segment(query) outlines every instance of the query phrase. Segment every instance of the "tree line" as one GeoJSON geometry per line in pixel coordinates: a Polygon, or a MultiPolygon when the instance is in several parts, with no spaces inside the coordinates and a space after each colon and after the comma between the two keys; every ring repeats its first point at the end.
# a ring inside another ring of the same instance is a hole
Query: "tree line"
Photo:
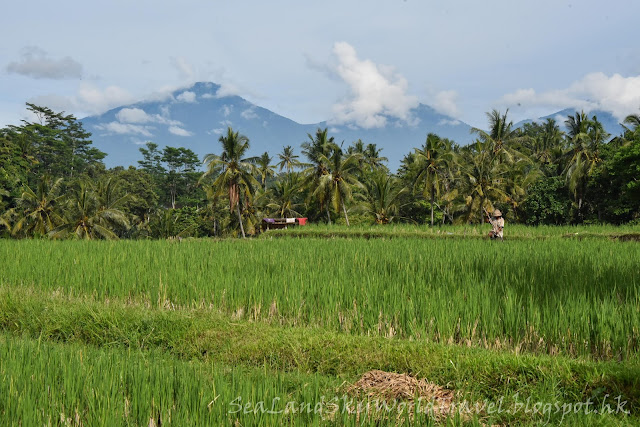
{"type": "Polygon", "coordinates": [[[632,114],[625,118],[621,135],[609,135],[597,118],[578,111],[559,124],[554,118],[516,128],[505,113],[494,110],[487,114],[487,130],[473,128],[474,143],[464,146],[429,132],[423,144],[405,155],[396,174],[390,171],[380,148],[374,143],[337,141],[325,127],[308,136],[299,147],[284,146],[280,153],[249,157],[250,140],[230,126],[202,162],[192,150],[182,147],[163,147],[148,141],[140,150],[138,166],[106,168],[103,161],[106,154],[92,146],[91,135],[74,116],[32,104],[26,106],[36,120],[0,129],[0,236],[18,238],[35,237],[97,239],[248,235],[258,234],[263,217],[307,217],[312,222],[359,224],[413,223],[434,225],[483,222],[483,210],[501,209],[508,221],[529,224],[640,223],[640,115],[632,114]]]}

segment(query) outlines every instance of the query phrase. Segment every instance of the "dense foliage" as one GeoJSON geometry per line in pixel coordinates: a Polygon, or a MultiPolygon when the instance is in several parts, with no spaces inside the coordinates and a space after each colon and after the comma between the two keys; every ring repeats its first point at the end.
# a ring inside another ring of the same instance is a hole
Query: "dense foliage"
{"type": "Polygon", "coordinates": [[[430,133],[422,146],[406,154],[396,174],[390,171],[377,145],[359,140],[345,146],[321,128],[300,145],[300,155],[289,145],[280,153],[249,157],[250,140],[230,127],[201,163],[194,151],[183,147],[160,147],[151,141],[141,148],[137,167],[107,169],[102,161],[106,154],[92,147],[91,136],[75,117],[31,104],[26,104],[36,121],[0,129],[0,234],[17,238],[40,236],[54,238],[161,238],[193,236],[252,235],[258,233],[263,217],[307,217],[313,222],[353,224],[426,223],[431,225],[482,223],[485,210],[500,209],[508,222],[531,224],[627,223],[640,221],[640,131],[638,115],[628,115],[624,133],[611,138],[597,118],[581,112],[568,116],[562,125],[552,119],[515,128],[506,113],[488,112],[488,130],[473,129],[476,141],[465,147],[430,133]]]}

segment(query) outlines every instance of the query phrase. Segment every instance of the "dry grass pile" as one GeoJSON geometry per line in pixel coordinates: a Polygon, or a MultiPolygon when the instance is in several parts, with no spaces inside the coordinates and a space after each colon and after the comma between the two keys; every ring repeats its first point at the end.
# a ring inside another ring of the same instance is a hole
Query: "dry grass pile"
{"type": "Polygon", "coordinates": [[[406,402],[408,413],[411,414],[416,409],[421,412],[428,411],[438,418],[450,415],[455,394],[453,390],[447,389],[424,379],[420,380],[410,375],[387,372],[379,370],[373,370],[366,373],[355,383],[348,388],[347,392],[362,398],[397,402],[398,401],[406,402]],[[416,403],[420,406],[415,408],[416,403]]]}

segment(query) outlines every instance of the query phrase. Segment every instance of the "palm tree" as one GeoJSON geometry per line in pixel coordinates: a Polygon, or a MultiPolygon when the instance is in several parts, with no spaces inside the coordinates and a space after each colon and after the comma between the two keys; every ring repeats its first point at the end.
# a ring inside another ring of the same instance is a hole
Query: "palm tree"
{"type": "Polygon", "coordinates": [[[358,163],[361,158],[360,154],[350,154],[345,155],[340,147],[334,146],[330,158],[322,160],[330,165],[329,173],[322,175],[318,181],[314,194],[320,198],[324,198],[326,203],[332,202],[336,212],[342,209],[347,226],[350,226],[346,207],[346,202],[352,199],[352,189],[355,187],[364,188],[353,173],[358,170],[358,163]]]}
{"type": "Polygon", "coordinates": [[[299,179],[299,175],[294,175],[289,175],[288,178],[278,180],[269,192],[269,200],[266,206],[267,209],[273,212],[279,217],[299,217],[301,215],[297,209],[304,206],[300,201],[300,192],[303,182],[299,179]]]}
{"type": "Polygon", "coordinates": [[[500,163],[493,154],[493,150],[486,146],[488,143],[477,141],[475,145],[463,151],[460,171],[463,178],[465,186],[463,194],[466,194],[465,202],[468,209],[466,219],[468,223],[473,217],[475,213],[481,222],[484,217],[482,211],[486,208],[492,209],[494,201],[506,201],[508,197],[504,189],[505,172],[507,169],[506,165],[500,163]]]}
{"type": "Polygon", "coordinates": [[[507,120],[508,110],[502,115],[495,109],[486,114],[489,122],[489,132],[476,128],[472,128],[471,132],[478,135],[478,139],[485,144],[484,148],[489,149],[499,162],[513,162],[515,156],[521,156],[515,146],[519,143],[525,142],[528,138],[520,135],[518,130],[513,127],[513,122],[507,120]]]}
{"type": "MultiPolygon", "coordinates": [[[[328,128],[322,130],[318,127],[315,136],[308,134],[309,140],[302,144],[302,152],[310,162],[309,167],[302,172],[306,177],[303,185],[311,189],[310,195],[316,197],[320,205],[320,209],[325,208],[329,224],[331,224],[331,218],[329,208],[330,194],[316,191],[330,173],[329,164],[329,158],[333,150],[338,148],[334,141],[334,138],[328,136],[328,128]]],[[[328,190],[331,186],[323,185],[324,190],[328,190]]]]}
{"type": "Polygon", "coordinates": [[[383,162],[387,162],[388,158],[380,155],[382,148],[377,148],[377,145],[371,143],[366,145],[363,155],[364,159],[364,163],[368,165],[372,171],[382,168],[386,168],[383,162]]]}
{"type": "Polygon", "coordinates": [[[588,180],[595,169],[596,165],[601,161],[599,154],[600,148],[609,136],[604,130],[602,125],[594,115],[591,120],[584,112],[578,113],[576,112],[575,116],[569,116],[565,123],[568,129],[567,136],[569,143],[569,149],[566,155],[567,160],[567,165],[564,171],[569,188],[573,195],[577,206],[578,219],[582,219],[582,209],[588,180]]]}
{"type": "Polygon", "coordinates": [[[623,124],[627,124],[631,126],[630,132],[634,132],[640,128],[640,115],[638,114],[632,114],[625,117],[623,124]]]}
{"type": "Polygon", "coordinates": [[[562,155],[563,149],[563,132],[562,132],[554,119],[548,117],[543,126],[542,133],[533,142],[533,154],[537,160],[545,164],[550,164],[556,161],[562,155]]]}
{"type": "Polygon", "coordinates": [[[291,146],[287,146],[283,148],[283,152],[277,155],[280,160],[280,162],[275,166],[279,166],[279,171],[286,169],[288,174],[290,174],[294,168],[300,167],[303,164],[298,160],[299,156],[294,154],[293,148],[291,146]]]}
{"type": "Polygon", "coordinates": [[[63,197],[59,193],[62,182],[62,177],[54,181],[49,177],[46,176],[41,178],[35,191],[28,186],[25,186],[21,195],[17,200],[17,205],[13,212],[18,218],[13,227],[12,232],[13,235],[38,235],[43,236],[47,234],[62,222],[62,218],[59,213],[58,206],[62,203],[63,197]]]}
{"type": "Polygon", "coordinates": [[[216,177],[211,185],[213,189],[212,196],[216,199],[226,192],[228,196],[230,212],[235,208],[243,238],[246,237],[244,229],[240,207],[242,194],[247,201],[255,194],[255,188],[260,185],[251,174],[257,160],[255,157],[247,158],[243,157],[249,148],[249,139],[245,136],[233,131],[232,127],[228,127],[227,134],[218,138],[223,150],[221,155],[209,154],[205,157],[204,162],[207,166],[207,170],[200,179],[200,183],[209,177],[216,177]]]}
{"type": "Polygon", "coordinates": [[[261,156],[257,158],[256,165],[256,171],[260,178],[264,191],[266,191],[267,181],[268,178],[274,176],[275,172],[274,167],[270,164],[272,159],[269,155],[268,152],[264,152],[261,156]]]}
{"type": "Polygon", "coordinates": [[[117,234],[112,230],[117,227],[129,228],[129,222],[125,214],[119,209],[119,205],[126,198],[112,198],[109,188],[112,183],[109,179],[106,185],[102,186],[102,195],[95,191],[89,184],[81,183],[68,201],[65,211],[66,215],[62,224],[49,232],[51,238],[61,238],[70,235],[80,239],[91,240],[101,238],[112,240],[118,239],[117,234]]]}
{"type": "Polygon", "coordinates": [[[435,196],[440,194],[443,184],[444,177],[453,161],[452,142],[447,139],[442,139],[433,133],[429,133],[424,146],[420,149],[416,149],[418,173],[415,181],[415,185],[422,184],[425,198],[430,197],[431,213],[431,227],[434,227],[434,214],[435,196]]]}
{"type": "Polygon", "coordinates": [[[400,201],[401,196],[408,192],[407,188],[402,186],[399,179],[382,171],[380,171],[373,176],[367,183],[366,200],[364,204],[364,209],[367,214],[373,217],[376,224],[388,224],[397,216],[400,208],[401,208],[400,201]]]}

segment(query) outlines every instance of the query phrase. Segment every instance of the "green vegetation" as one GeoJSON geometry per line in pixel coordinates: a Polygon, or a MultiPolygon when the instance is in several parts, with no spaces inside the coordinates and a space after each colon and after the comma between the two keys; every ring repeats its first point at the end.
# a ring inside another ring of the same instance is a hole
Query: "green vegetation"
{"type": "Polygon", "coordinates": [[[205,158],[206,173],[191,149],[145,144],[138,167],[105,169],[102,153],[91,147],[90,136],[73,117],[28,103],[38,120],[0,130],[0,237],[0,321],[0,420],[15,425],[250,425],[511,424],[631,425],[640,423],[640,278],[638,274],[640,133],[637,117],[629,116],[625,133],[610,139],[596,118],[579,113],[566,119],[566,133],[552,120],[515,129],[505,113],[490,112],[488,130],[474,129],[478,140],[467,148],[429,133],[423,146],[406,155],[397,174],[391,174],[377,145],[358,140],[343,148],[322,128],[301,145],[302,161],[290,145],[275,157],[267,153],[251,158],[249,140],[231,128],[219,140],[221,150],[205,158]],[[349,402],[364,404],[371,389],[355,392],[352,386],[370,369],[408,374],[446,389],[456,405],[471,405],[446,419],[414,411],[417,395],[400,394],[403,411],[356,412],[349,402]],[[482,211],[494,207],[507,213],[506,241],[488,242],[482,211]],[[261,219],[267,217],[308,217],[313,225],[259,233],[261,219]],[[231,236],[255,236],[251,239],[222,239],[231,236]]]}
{"type": "Polygon", "coordinates": [[[422,339],[430,342],[457,343],[490,348],[507,348],[553,354],[588,355],[597,358],[627,359],[640,349],[639,285],[637,271],[640,248],[635,242],[624,243],[604,240],[587,242],[570,239],[511,241],[489,246],[486,241],[459,239],[400,239],[386,240],[264,239],[248,242],[221,241],[213,243],[205,240],[178,243],[154,242],[119,242],[95,244],[38,241],[0,242],[0,256],[12,260],[0,274],[2,285],[60,291],[64,295],[92,295],[98,298],[125,298],[148,303],[163,301],[170,306],[187,307],[206,306],[239,319],[259,319],[287,325],[312,325],[353,334],[422,339]]]}
{"type": "Polygon", "coordinates": [[[608,135],[596,117],[577,112],[560,124],[550,119],[542,124],[530,123],[516,129],[506,113],[488,112],[488,130],[472,129],[477,139],[467,147],[429,133],[421,146],[406,154],[396,174],[389,170],[380,149],[373,143],[354,141],[349,145],[338,144],[327,129],[319,129],[300,144],[301,157],[288,145],[276,156],[267,152],[252,158],[250,141],[237,130],[228,128],[201,163],[194,152],[184,147],[162,147],[150,141],[140,148],[138,167],[106,169],[102,161],[105,155],[91,146],[91,136],[73,116],[57,113],[45,107],[26,104],[38,120],[0,130],[0,236],[17,238],[36,237],[90,239],[247,236],[259,234],[263,217],[305,216],[313,223],[356,225],[386,224],[439,225],[482,224],[485,210],[501,209],[509,227],[514,224],[544,225],[609,224],[637,224],[640,219],[640,197],[637,175],[640,170],[640,130],[632,114],[626,122],[629,127],[619,136],[608,135]]]}

